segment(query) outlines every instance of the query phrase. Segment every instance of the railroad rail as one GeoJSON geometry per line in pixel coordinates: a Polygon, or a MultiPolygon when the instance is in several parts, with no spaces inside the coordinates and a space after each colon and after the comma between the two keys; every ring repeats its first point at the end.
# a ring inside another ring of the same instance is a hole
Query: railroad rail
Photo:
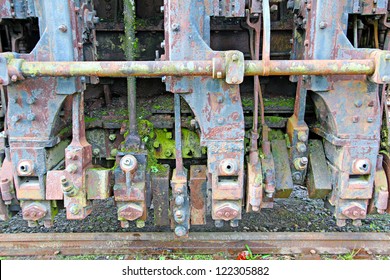
{"type": "Polygon", "coordinates": [[[135,233],[56,233],[18,234],[0,234],[0,256],[37,256],[62,254],[60,255],[129,254],[136,253],[141,254],[188,253],[205,254],[222,253],[235,254],[245,250],[245,245],[249,246],[254,254],[331,254],[344,254],[352,252],[358,252],[372,254],[390,255],[390,233],[267,233],[245,233],[241,232],[233,233],[208,233],[204,232],[192,233],[185,239],[178,239],[171,233],[161,232],[155,233],[139,232],[135,233]]]}

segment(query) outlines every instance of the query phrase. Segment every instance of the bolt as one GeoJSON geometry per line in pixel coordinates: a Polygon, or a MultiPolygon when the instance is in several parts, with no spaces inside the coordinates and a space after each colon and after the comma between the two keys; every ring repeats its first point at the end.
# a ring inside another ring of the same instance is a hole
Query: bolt
{"type": "Polygon", "coordinates": [[[297,172],[293,174],[293,177],[295,181],[300,181],[301,179],[301,174],[298,172],[297,172]]]}
{"type": "Polygon", "coordinates": [[[163,40],[160,45],[161,48],[164,49],[165,49],[165,40],[163,40]]]}
{"type": "Polygon", "coordinates": [[[355,220],[353,220],[352,223],[353,226],[358,227],[362,226],[362,221],[359,219],[355,220]]]}
{"type": "Polygon", "coordinates": [[[28,98],[27,97],[26,103],[27,101],[27,104],[31,105],[35,103],[36,102],[36,98],[32,96],[28,98]]]}
{"type": "Polygon", "coordinates": [[[165,156],[167,157],[171,157],[172,155],[172,154],[171,150],[166,150],[164,153],[165,156]]]}
{"type": "Polygon", "coordinates": [[[390,53],[387,53],[385,56],[386,61],[387,60],[390,60],[390,53]]]}
{"type": "Polygon", "coordinates": [[[270,12],[273,13],[277,11],[278,11],[278,5],[275,4],[270,7],[270,12]]]}
{"type": "Polygon", "coordinates": [[[222,220],[215,220],[214,224],[215,222],[215,227],[218,228],[222,228],[224,225],[224,221],[222,220]]]}
{"type": "Polygon", "coordinates": [[[233,228],[237,228],[239,225],[239,220],[235,219],[236,220],[231,220],[230,222],[230,226],[233,228]]]}
{"type": "Polygon", "coordinates": [[[183,205],[184,201],[184,197],[180,195],[181,196],[177,196],[175,199],[175,203],[178,207],[179,206],[183,205]]]}
{"type": "Polygon", "coordinates": [[[37,118],[36,117],[34,113],[29,113],[27,116],[27,120],[32,121],[33,121],[37,118]]]}
{"type": "Polygon", "coordinates": [[[302,157],[300,160],[300,162],[301,164],[306,166],[308,163],[308,158],[306,157],[302,157]]]}
{"type": "Polygon", "coordinates": [[[160,6],[160,12],[163,13],[164,13],[165,8],[163,7],[165,6],[160,6]]]}
{"type": "Polygon", "coordinates": [[[220,79],[222,78],[222,73],[223,72],[219,71],[217,73],[217,78],[220,79]]]}
{"type": "Polygon", "coordinates": [[[342,219],[337,219],[336,224],[338,227],[342,227],[346,226],[346,220],[342,219]]]}
{"type": "Polygon", "coordinates": [[[58,28],[60,31],[64,33],[67,32],[68,29],[66,25],[60,25],[58,28]]]}
{"type": "Polygon", "coordinates": [[[314,255],[315,253],[316,255],[316,250],[312,249],[311,251],[310,249],[310,253],[314,255]]]}
{"type": "Polygon", "coordinates": [[[290,44],[293,44],[294,43],[294,39],[290,39],[290,44]]]}
{"type": "Polygon", "coordinates": [[[219,103],[223,103],[224,100],[223,96],[218,96],[217,99],[218,104],[219,103]]]}
{"type": "Polygon", "coordinates": [[[327,26],[328,25],[327,22],[323,21],[321,21],[319,25],[320,29],[325,29],[327,26]]]}
{"type": "Polygon", "coordinates": [[[153,143],[153,147],[157,149],[158,148],[160,147],[160,143],[158,141],[154,141],[153,143]]]}
{"type": "Polygon", "coordinates": [[[175,212],[175,216],[178,218],[182,218],[183,216],[183,212],[180,210],[179,210],[175,212]]]}
{"type": "Polygon", "coordinates": [[[355,106],[358,108],[360,108],[362,105],[362,101],[360,100],[358,100],[355,102],[355,106]]]}
{"type": "Polygon", "coordinates": [[[233,54],[232,57],[232,61],[237,61],[238,59],[238,55],[237,54],[233,54]]]}
{"type": "Polygon", "coordinates": [[[353,123],[358,123],[360,119],[358,116],[353,116],[352,121],[353,119],[353,123]]]}
{"type": "Polygon", "coordinates": [[[233,76],[231,80],[232,80],[232,83],[236,84],[238,82],[238,78],[235,76],[233,76]]]}
{"type": "Polygon", "coordinates": [[[11,79],[12,82],[16,82],[18,79],[17,75],[13,75],[12,74],[11,79]]]}
{"type": "Polygon", "coordinates": [[[175,232],[176,236],[181,237],[185,236],[187,233],[187,231],[185,227],[181,226],[177,226],[175,229],[175,232]]]}
{"type": "Polygon", "coordinates": [[[95,16],[94,16],[92,20],[92,21],[94,24],[98,24],[100,22],[100,18],[95,16]]]}
{"type": "Polygon", "coordinates": [[[100,153],[100,149],[96,148],[94,149],[93,150],[93,155],[98,156],[100,153]]]}
{"type": "Polygon", "coordinates": [[[298,142],[296,148],[297,146],[297,150],[301,153],[305,153],[307,150],[307,148],[305,144],[301,142],[298,142]]]}
{"type": "Polygon", "coordinates": [[[143,220],[137,220],[136,223],[136,227],[139,228],[144,228],[145,226],[145,221],[143,220]]]}
{"type": "Polygon", "coordinates": [[[112,157],[116,157],[118,153],[118,150],[116,149],[112,149],[110,153],[110,154],[112,157]]]}
{"type": "Polygon", "coordinates": [[[77,169],[77,165],[74,164],[70,164],[66,167],[66,171],[71,174],[77,173],[76,172],[78,168],[77,169]]]}
{"type": "Polygon", "coordinates": [[[306,132],[302,131],[301,131],[299,132],[298,133],[298,139],[303,142],[306,142],[308,140],[308,136],[306,132]]]}
{"type": "Polygon", "coordinates": [[[109,137],[110,142],[111,141],[115,141],[117,137],[116,134],[110,134],[109,137]]]}
{"type": "Polygon", "coordinates": [[[390,76],[383,76],[382,81],[386,83],[389,83],[390,81],[390,76]]]}
{"type": "Polygon", "coordinates": [[[175,31],[179,31],[180,27],[180,25],[176,23],[172,24],[172,30],[175,31]]]}
{"type": "Polygon", "coordinates": [[[368,123],[372,123],[373,122],[373,118],[372,117],[368,117],[367,120],[368,123]]]}
{"type": "Polygon", "coordinates": [[[19,121],[20,120],[20,116],[18,115],[14,115],[13,117],[12,115],[11,121],[15,123],[19,121]]]}
{"type": "Polygon", "coordinates": [[[218,118],[217,123],[221,125],[224,123],[224,118],[218,118]]]}
{"type": "Polygon", "coordinates": [[[163,76],[161,79],[164,84],[166,81],[166,76],[163,76]]]}
{"type": "Polygon", "coordinates": [[[373,8],[372,11],[374,13],[376,13],[376,8],[373,8]]]}
{"type": "Polygon", "coordinates": [[[71,214],[75,215],[79,214],[81,210],[79,206],[77,204],[73,204],[70,208],[70,210],[71,214]]]}
{"type": "Polygon", "coordinates": [[[304,42],[304,46],[307,47],[309,46],[309,40],[305,40],[304,42]]]}

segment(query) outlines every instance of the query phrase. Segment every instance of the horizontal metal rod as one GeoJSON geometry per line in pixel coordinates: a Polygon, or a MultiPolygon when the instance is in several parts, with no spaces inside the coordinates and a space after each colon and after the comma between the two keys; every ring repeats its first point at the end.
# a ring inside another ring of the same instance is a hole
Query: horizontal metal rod
{"type": "Polygon", "coordinates": [[[225,252],[231,254],[235,254],[244,250],[247,244],[255,254],[309,254],[313,249],[319,254],[345,254],[353,251],[357,252],[390,255],[390,233],[356,233],[352,232],[344,233],[278,233],[258,232],[254,233],[238,232],[198,232],[190,233],[189,238],[179,239],[175,237],[173,233],[163,232],[154,233],[142,232],[128,233],[64,233],[12,234],[0,234],[0,256],[45,255],[60,254],[64,255],[97,254],[121,254],[138,253],[161,254],[168,252],[179,253],[187,253],[210,254],[225,252]]]}
{"type": "MultiPolygon", "coordinates": [[[[27,77],[42,76],[68,77],[81,76],[120,77],[138,76],[149,77],[176,76],[212,76],[213,72],[213,65],[212,61],[123,61],[117,62],[113,61],[101,62],[37,62],[23,61],[20,67],[20,74],[27,77]]],[[[267,70],[262,61],[245,61],[245,76],[263,76],[267,73],[272,76],[281,75],[370,75],[374,73],[375,67],[374,61],[370,59],[364,60],[270,60],[267,70]]]]}

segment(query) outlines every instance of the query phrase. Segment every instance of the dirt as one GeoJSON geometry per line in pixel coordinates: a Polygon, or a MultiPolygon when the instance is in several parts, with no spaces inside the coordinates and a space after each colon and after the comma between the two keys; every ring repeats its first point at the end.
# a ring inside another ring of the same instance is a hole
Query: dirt
{"type": "MultiPolygon", "coordinates": [[[[322,200],[312,200],[307,198],[307,192],[305,188],[296,185],[290,199],[277,199],[273,209],[264,209],[258,214],[245,214],[243,219],[240,223],[238,228],[231,228],[227,222],[223,228],[215,228],[209,216],[207,226],[194,226],[190,228],[192,232],[207,231],[226,232],[230,231],[259,232],[390,232],[389,215],[370,215],[363,223],[361,227],[355,227],[350,224],[341,228],[337,227],[334,219],[330,211],[325,208],[322,200]]],[[[10,221],[4,222],[0,222],[0,232],[4,233],[41,232],[63,233],[68,232],[105,232],[170,231],[170,228],[158,228],[153,225],[153,210],[149,210],[149,217],[144,228],[140,229],[136,227],[134,223],[128,229],[122,229],[117,219],[116,206],[115,208],[113,198],[102,201],[94,201],[92,214],[82,221],[70,221],[65,218],[65,209],[60,210],[54,221],[54,227],[47,229],[42,226],[33,228],[27,227],[27,222],[23,220],[20,213],[13,217],[10,221]]]]}

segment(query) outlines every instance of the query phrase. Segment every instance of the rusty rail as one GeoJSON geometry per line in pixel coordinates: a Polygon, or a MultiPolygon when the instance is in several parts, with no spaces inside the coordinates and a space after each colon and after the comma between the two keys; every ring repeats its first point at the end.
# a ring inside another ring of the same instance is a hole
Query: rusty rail
{"type": "MultiPolygon", "coordinates": [[[[19,73],[26,77],[43,76],[61,76],[65,77],[80,76],[121,77],[137,76],[150,77],[173,76],[213,76],[213,61],[123,61],[117,62],[113,61],[101,62],[38,62],[22,61],[20,65],[19,73]]],[[[270,60],[266,64],[262,61],[245,61],[245,76],[264,76],[265,74],[272,76],[281,75],[372,75],[375,70],[375,62],[371,59],[365,59],[361,60],[270,60]]],[[[9,65],[9,73],[15,72],[15,68],[9,65]]]]}
{"type": "Polygon", "coordinates": [[[0,234],[0,256],[47,255],[60,254],[64,255],[97,254],[117,254],[146,253],[150,254],[181,253],[213,254],[222,252],[230,254],[235,254],[245,250],[246,243],[255,254],[310,254],[314,251],[318,254],[345,254],[354,251],[385,255],[390,255],[390,233],[248,233],[242,232],[238,233],[191,233],[189,239],[176,239],[172,233],[69,233],[19,234],[0,234]]]}

